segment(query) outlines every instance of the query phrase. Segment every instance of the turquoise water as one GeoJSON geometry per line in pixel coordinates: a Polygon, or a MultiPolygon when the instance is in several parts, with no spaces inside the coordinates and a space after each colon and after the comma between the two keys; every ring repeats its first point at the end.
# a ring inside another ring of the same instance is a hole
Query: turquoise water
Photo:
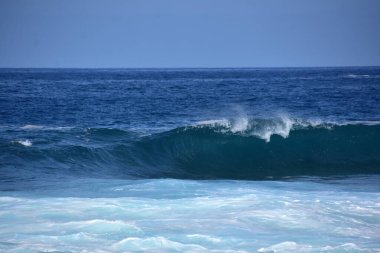
{"type": "Polygon", "coordinates": [[[88,179],[76,180],[57,186],[58,189],[42,189],[31,191],[2,193],[0,199],[0,250],[12,252],[375,252],[379,252],[380,228],[380,177],[375,178],[359,177],[347,179],[325,180],[316,179],[288,181],[202,181],[163,179],[159,180],[110,180],[88,179]]]}
{"type": "Polygon", "coordinates": [[[380,252],[380,68],[319,68],[313,69],[119,69],[80,70],[26,69],[1,69],[0,74],[0,252],[380,252]]]}

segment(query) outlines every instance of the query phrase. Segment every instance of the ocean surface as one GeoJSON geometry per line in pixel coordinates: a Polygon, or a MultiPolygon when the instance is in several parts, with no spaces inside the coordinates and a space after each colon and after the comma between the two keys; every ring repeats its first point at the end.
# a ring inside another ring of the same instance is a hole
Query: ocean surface
{"type": "Polygon", "coordinates": [[[272,252],[380,252],[380,67],[362,68],[284,68],[262,69],[0,69],[0,252],[272,252]]]}

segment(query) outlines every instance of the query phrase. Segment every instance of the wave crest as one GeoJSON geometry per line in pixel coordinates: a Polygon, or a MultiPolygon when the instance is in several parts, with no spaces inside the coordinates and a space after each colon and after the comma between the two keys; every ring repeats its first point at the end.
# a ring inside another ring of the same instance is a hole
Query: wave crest
{"type": "Polygon", "coordinates": [[[260,119],[250,118],[246,116],[242,116],[230,119],[222,119],[214,120],[200,121],[195,124],[195,127],[207,127],[212,128],[216,131],[224,133],[228,133],[239,134],[243,136],[255,136],[269,142],[273,135],[278,135],[284,138],[288,137],[291,130],[298,129],[313,127],[318,127],[329,128],[333,126],[333,123],[324,123],[319,120],[302,120],[292,119],[286,115],[282,115],[274,119],[260,119]]]}
{"type": "MultiPolygon", "coordinates": [[[[229,120],[225,119],[202,122],[193,125],[144,136],[134,134],[133,132],[119,129],[85,129],[82,142],[78,142],[79,135],[77,130],[71,133],[75,138],[67,136],[68,132],[57,131],[56,135],[65,134],[65,138],[70,138],[71,142],[64,142],[59,145],[46,144],[42,147],[39,141],[30,148],[6,144],[0,147],[3,159],[9,164],[9,173],[17,177],[14,167],[46,172],[46,174],[63,173],[70,175],[101,176],[125,178],[170,178],[193,179],[231,179],[254,180],[283,178],[297,176],[326,176],[362,174],[380,174],[380,124],[331,124],[314,121],[302,121],[281,117],[274,120],[259,119],[229,120]]],[[[52,140],[57,138],[53,135],[52,140]]]]}

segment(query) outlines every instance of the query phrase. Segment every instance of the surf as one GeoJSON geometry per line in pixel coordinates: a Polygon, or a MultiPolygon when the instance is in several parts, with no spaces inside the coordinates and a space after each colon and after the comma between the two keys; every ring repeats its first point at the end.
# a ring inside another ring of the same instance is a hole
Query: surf
{"type": "Polygon", "coordinates": [[[45,136],[43,141],[30,138],[13,141],[1,140],[2,161],[7,175],[17,179],[21,176],[17,171],[29,171],[23,175],[24,179],[52,175],[94,177],[133,178],[217,179],[255,180],[276,179],[305,176],[315,176],[324,177],[363,174],[380,174],[380,125],[362,122],[338,124],[314,121],[292,120],[288,118],[266,119],[242,118],[244,119],[225,119],[205,121],[156,133],[144,134],[125,129],[111,128],[96,128],[56,130],[19,129],[30,134],[45,136]]]}

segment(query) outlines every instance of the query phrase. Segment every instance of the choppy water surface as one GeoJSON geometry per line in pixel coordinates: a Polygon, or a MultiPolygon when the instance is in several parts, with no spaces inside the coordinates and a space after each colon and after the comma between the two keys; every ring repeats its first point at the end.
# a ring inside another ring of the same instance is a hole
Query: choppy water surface
{"type": "Polygon", "coordinates": [[[120,70],[41,70],[26,69],[0,70],[0,251],[9,252],[380,252],[380,68],[328,68],[324,69],[224,69],[120,70]]]}

